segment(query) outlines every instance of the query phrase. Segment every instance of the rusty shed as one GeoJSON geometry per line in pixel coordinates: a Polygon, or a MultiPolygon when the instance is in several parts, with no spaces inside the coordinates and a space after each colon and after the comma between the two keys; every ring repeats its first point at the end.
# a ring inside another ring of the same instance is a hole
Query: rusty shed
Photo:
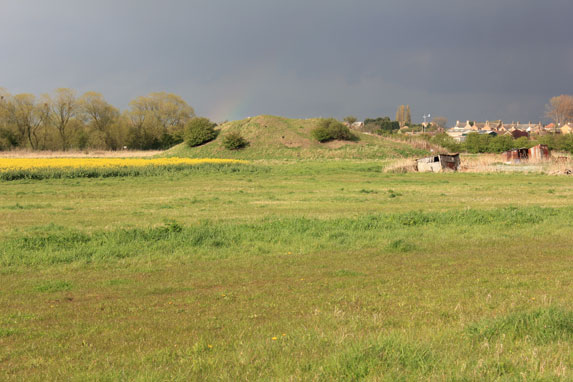
{"type": "Polygon", "coordinates": [[[504,152],[503,155],[506,161],[511,162],[518,162],[521,160],[528,159],[529,154],[527,148],[520,148],[518,149],[514,149],[504,152]]]}
{"type": "Polygon", "coordinates": [[[459,167],[460,163],[460,157],[458,153],[454,154],[440,154],[433,156],[420,159],[417,160],[417,168],[419,172],[439,172],[447,170],[457,171],[459,167]]]}
{"type": "Polygon", "coordinates": [[[547,145],[541,144],[535,146],[530,148],[528,151],[529,159],[531,160],[535,160],[537,161],[550,159],[550,151],[547,145]]]}

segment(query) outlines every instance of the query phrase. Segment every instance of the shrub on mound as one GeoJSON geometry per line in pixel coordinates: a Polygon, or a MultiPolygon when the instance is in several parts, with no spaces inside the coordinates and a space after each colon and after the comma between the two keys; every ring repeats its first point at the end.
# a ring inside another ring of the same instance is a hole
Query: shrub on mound
{"type": "Polygon", "coordinates": [[[196,117],[189,121],[185,128],[185,141],[189,147],[193,147],[201,145],[210,141],[217,137],[217,133],[214,128],[217,125],[209,120],[209,119],[201,117],[196,117]]]}
{"type": "Polygon", "coordinates": [[[248,146],[249,142],[238,132],[232,132],[228,134],[223,138],[223,144],[226,149],[231,150],[239,150],[247,146],[248,146]]]}
{"type": "Polygon", "coordinates": [[[356,140],[356,136],[352,134],[352,133],[348,127],[333,118],[326,119],[322,119],[319,124],[311,133],[314,138],[320,142],[325,142],[333,140],[356,140]]]}

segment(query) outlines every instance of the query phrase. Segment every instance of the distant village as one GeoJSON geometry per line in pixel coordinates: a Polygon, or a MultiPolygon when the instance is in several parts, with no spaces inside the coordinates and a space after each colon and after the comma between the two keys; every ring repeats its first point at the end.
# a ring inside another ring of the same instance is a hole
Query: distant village
{"type": "Polygon", "coordinates": [[[485,134],[492,136],[505,135],[509,135],[516,139],[522,137],[528,138],[532,135],[559,134],[573,134],[573,123],[567,123],[563,125],[558,125],[551,123],[544,125],[540,122],[535,124],[530,122],[524,124],[517,122],[505,123],[498,120],[496,121],[488,121],[484,122],[468,121],[464,123],[457,121],[455,126],[444,131],[457,142],[460,143],[464,142],[467,136],[472,133],[485,134]]]}
{"type": "MultiPolygon", "coordinates": [[[[561,124],[550,123],[545,125],[540,122],[536,123],[523,123],[517,122],[505,123],[500,120],[481,122],[467,120],[464,122],[456,121],[456,124],[450,128],[445,128],[440,126],[434,122],[424,122],[419,125],[401,125],[397,131],[402,134],[409,135],[427,134],[432,135],[444,132],[451,137],[458,143],[463,143],[468,135],[473,133],[483,135],[488,135],[492,137],[506,135],[516,139],[523,137],[538,136],[549,134],[573,134],[573,122],[561,124]]],[[[345,123],[348,127],[358,130],[363,130],[366,122],[358,121],[351,123],[345,123]]]]}

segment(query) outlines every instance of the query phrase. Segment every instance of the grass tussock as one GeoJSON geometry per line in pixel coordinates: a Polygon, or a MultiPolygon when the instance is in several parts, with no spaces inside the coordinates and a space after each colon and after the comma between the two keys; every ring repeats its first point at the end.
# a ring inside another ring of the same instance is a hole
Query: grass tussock
{"type": "Polygon", "coordinates": [[[320,380],[333,380],[358,381],[369,380],[374,377],[381,377],[388,381],[404,379],[406,375],[410,378],[421,378],[431,372],[435,367],[437,362],[436,357],[429,347],[419,344],[411,343],[397,336],[390,336],[366,343],[354,344],[346,351],[341,354],[336,354],[332,360],[325,366],[320,380]]]}
{"type": "Polygon", "coordinates": [[[555,307],[549,307],[526,312],[513,313],[509,315],[495,319],[487,320],[472,325],[467,328],[467,332],[470,337],[479,341],[487,340],[489,341],[501,339],[514,340],[530,339],[537,344],[544,344],[557,341],[565,341],[569,342],[573,341],[573,311],[562,309],[555,307]]]}

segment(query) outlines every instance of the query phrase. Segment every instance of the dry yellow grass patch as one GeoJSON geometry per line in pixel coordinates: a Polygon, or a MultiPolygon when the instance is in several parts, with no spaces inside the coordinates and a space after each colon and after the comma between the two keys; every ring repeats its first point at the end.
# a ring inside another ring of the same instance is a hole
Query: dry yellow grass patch
{"type": "Polygon", "coordinates": [[[402,173],[413,172],[417,171],[417,164],[415,159],[409,158],[411,159],[405,158],[407,159],[401,159],[393,161],[389,165],[384,168],[384,172],[389,173],[402,173]]]}
{"type": "Polygon", "coordinates": [[[498,166],[504,163],[504,157],[500,154],[481,154],[477,156],[466,156],[462,155],[460,159],[461,161],[460,167],[460,171],[467,172],[499,172],[498,166]]]}
{"type": "MultiPolygon", "coordinates": [[[[561,153],[552,156],[551,160],[544,160],[540,161],[532,160],[522,160],[518,163],[507,163],[503,155],[497,154],[461,155],[460,172],[478,173],[499,172],[536,172],[554,175],[573,175],[573,159],[561,153]]],[[[407,159],[398,159],[393,161],[384,168],[384,172],[397,173],[415,172],[417,168],[415,157],[407,159]]]]}

